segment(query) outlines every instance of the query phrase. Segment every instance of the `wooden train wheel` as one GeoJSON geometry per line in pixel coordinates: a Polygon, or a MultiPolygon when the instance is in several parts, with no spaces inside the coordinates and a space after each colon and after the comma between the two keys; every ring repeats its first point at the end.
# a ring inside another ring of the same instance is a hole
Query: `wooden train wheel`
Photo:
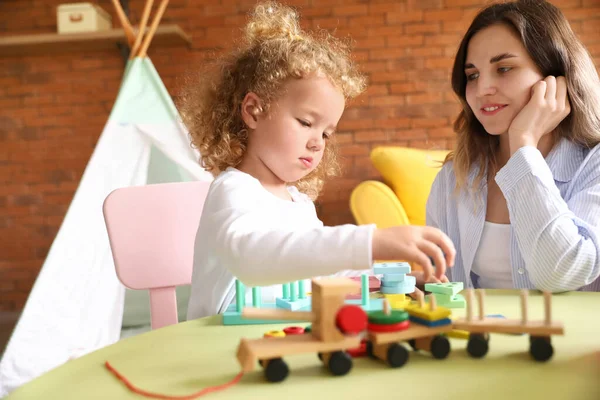
{"type": "Polygon", "coordinates": [[[409,355],[407,349],[403,346],[397,343],[392,343],[389,347],[387,351],[387,363],[393,368],[397,368],[402,366],[408,361],[409,355]]]}
{"type": "Polygon", "coordinates": [[[350,355],[343,351],[336,351],[330,354],[328,363],[328,367],[331,373],[336,376],[341,376],[346,374],[352,369],[353,363],[352,359],[350,355]]]}
{"type": "Polygon", "coordinates": [[[549,337],[540,337],[530,336],[530,353],[534,360],[542,362],[548,361],[553,355],[554,351],[549,337]]]}
{"type": "Polygon", "coordinates": [[[439,359],[444,359],[449,355],[450,351],[450,343],[446,336],[438,335],[434,337],[433,336],[430,347],[430,351],[434,358],[439,359]]]}
{"type": "Polygon", "coordinates": [[[470,355],[475,358],[480,358],[484,357],[487,353],[489,349],[489,345],[488,343],[489,339],[483,334],[477,333],[471,333],[468,341],[467,350],[470,355]]]}
{"type": "Polygon", "coordinates": [[[263,362],[265,377],[269,382],[280,382],[286,379],[289,373],[289,369],[287,364],[280,358],[274,358],[263,362]]]}

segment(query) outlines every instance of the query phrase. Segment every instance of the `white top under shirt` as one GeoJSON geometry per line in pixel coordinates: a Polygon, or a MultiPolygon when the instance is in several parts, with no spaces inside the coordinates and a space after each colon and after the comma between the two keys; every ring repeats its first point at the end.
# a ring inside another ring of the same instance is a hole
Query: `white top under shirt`
{"type": "Polygon", "coordinates": [[[473,263],[472,271],[479,276],[478,286],[482,288],[494,288],[509,289],[514,287],[512,275],[512,268],[510,260],[510,224],[501,224],[485,221],[480,242],[473,263]]]}
{"type": "MultiPolygon", "coordinates": [[[[235,297],[235,276],[248,287],[257,286],[263,287],[328,275],[359,275],[372,267],[372,236],[375,225],[358,226],[350,224],[326,228],[318,218],[313,202],[293,186],[288,189],[293,201],[287,201],[277,197],[265,189],[258,180],[250,175],[233,168],[228,168],[212,181],[204,206],[195,241],[194,264],[187,320],[223,313],[235,297]]],[[[273,298],[280,286],[262,289],[263,298],[273,298]]]]}

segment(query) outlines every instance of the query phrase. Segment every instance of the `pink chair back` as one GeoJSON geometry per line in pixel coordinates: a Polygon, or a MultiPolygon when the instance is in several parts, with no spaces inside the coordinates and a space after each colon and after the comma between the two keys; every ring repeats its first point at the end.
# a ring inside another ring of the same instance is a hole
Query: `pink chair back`
{"type": "Polygon", "coordinates": [[[152,329],[178,323],[176,295],[175,286],[191,284],[195,238],[210,182],[196,182],[167,183],[121,188],[112,191],[105,200],[103,206],[104,217],[117,275],[122,284],[131,289],[140,290],[149,290],[152,329]]]}

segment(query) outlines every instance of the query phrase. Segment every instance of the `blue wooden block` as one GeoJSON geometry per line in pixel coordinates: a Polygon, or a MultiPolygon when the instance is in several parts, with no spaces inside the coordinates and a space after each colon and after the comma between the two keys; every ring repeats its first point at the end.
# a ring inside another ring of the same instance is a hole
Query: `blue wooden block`
{"type": "Polygon", "coordinates": [[[397,263],[375,263],[373,267],[373,274],[407,274],[411,272],[411,268],[409,264],[404,262],[397,263]]]}
{"type": "Polygon", "coordinates": [[[411,315],[409,318],[411,322],[414,322],[419,324],[422,325],[430,327],[437,327],[451,324],[452,322],[451,318],[446,318],[433,321],[429,321],[421,318],[415,317],[411,315]]]}
{"type": "Polygon", "coordinates": [[[381,283],[394,284],[394,283],[403,282],[406,276],[406,274],[397,274],[385,273],[381,279],[381,283]]]}
{"type": "Polygon", "coordinates": [[[416,278],[413,276],[406,276],[404,281],[389,285],[381,285],[380,292],[384,294],[405,294],[414,292],[416,284],[416,278]]]}

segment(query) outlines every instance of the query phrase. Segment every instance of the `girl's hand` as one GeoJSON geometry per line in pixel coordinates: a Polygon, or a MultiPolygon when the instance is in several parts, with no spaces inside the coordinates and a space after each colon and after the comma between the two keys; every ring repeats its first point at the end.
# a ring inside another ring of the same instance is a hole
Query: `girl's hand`
{"type": "Polygon", "coordinates": [[[413,271],[407,275],[415,276],[416,280],[415,292],[407,294],[414,300],[418,300],[419,293],[424,296],[425,287],[424,287],[426,283],[448,283],[449,281],[446,275],[442,275],[440,279],[436,278],[435,276],[431,276],[428,280],[425,280],[423,271],[413,271]]]}
{"type": "Polygon", "coordinates": [[[375,230],[373,237],[372,248],[373,260],[401,260],[409,262],[415,262],[423,267],[423,279],[427,281],[433,276],[437,279],[442,279],[447,267],[453,267],[455,258],[455,248],[451,240],[440,230],[435,227],[407,225],[375,230]],[[435,271],[431,261],[435,264],[435,271]]]}
{"type": "Polygon", "coordinates": [[[450,282],[446,275],[443,275],[439,278],[438,278],[434,276],[430,276],[429,279],[425,279],[425,275],[423,271],[413,271],[406,275],[410,275],[416,277],[416,284],[419,288],[424,289],[424,285],[427,283],[446,283],[450,282]]]}
{"type": "Polygon", "coordinates": [[[549,76],[543,80],[536,83],[532,88],[532,95],[530,100],[513,120],[508,131],[511,155],[523,146],[532,146],[537,147],[539,140],[545,135],[553,131],[563,119],[567,117],[571,110],[567,92],[567,86],[565,78],[560,75],[557,79],[553,76],[549,76]]]}

